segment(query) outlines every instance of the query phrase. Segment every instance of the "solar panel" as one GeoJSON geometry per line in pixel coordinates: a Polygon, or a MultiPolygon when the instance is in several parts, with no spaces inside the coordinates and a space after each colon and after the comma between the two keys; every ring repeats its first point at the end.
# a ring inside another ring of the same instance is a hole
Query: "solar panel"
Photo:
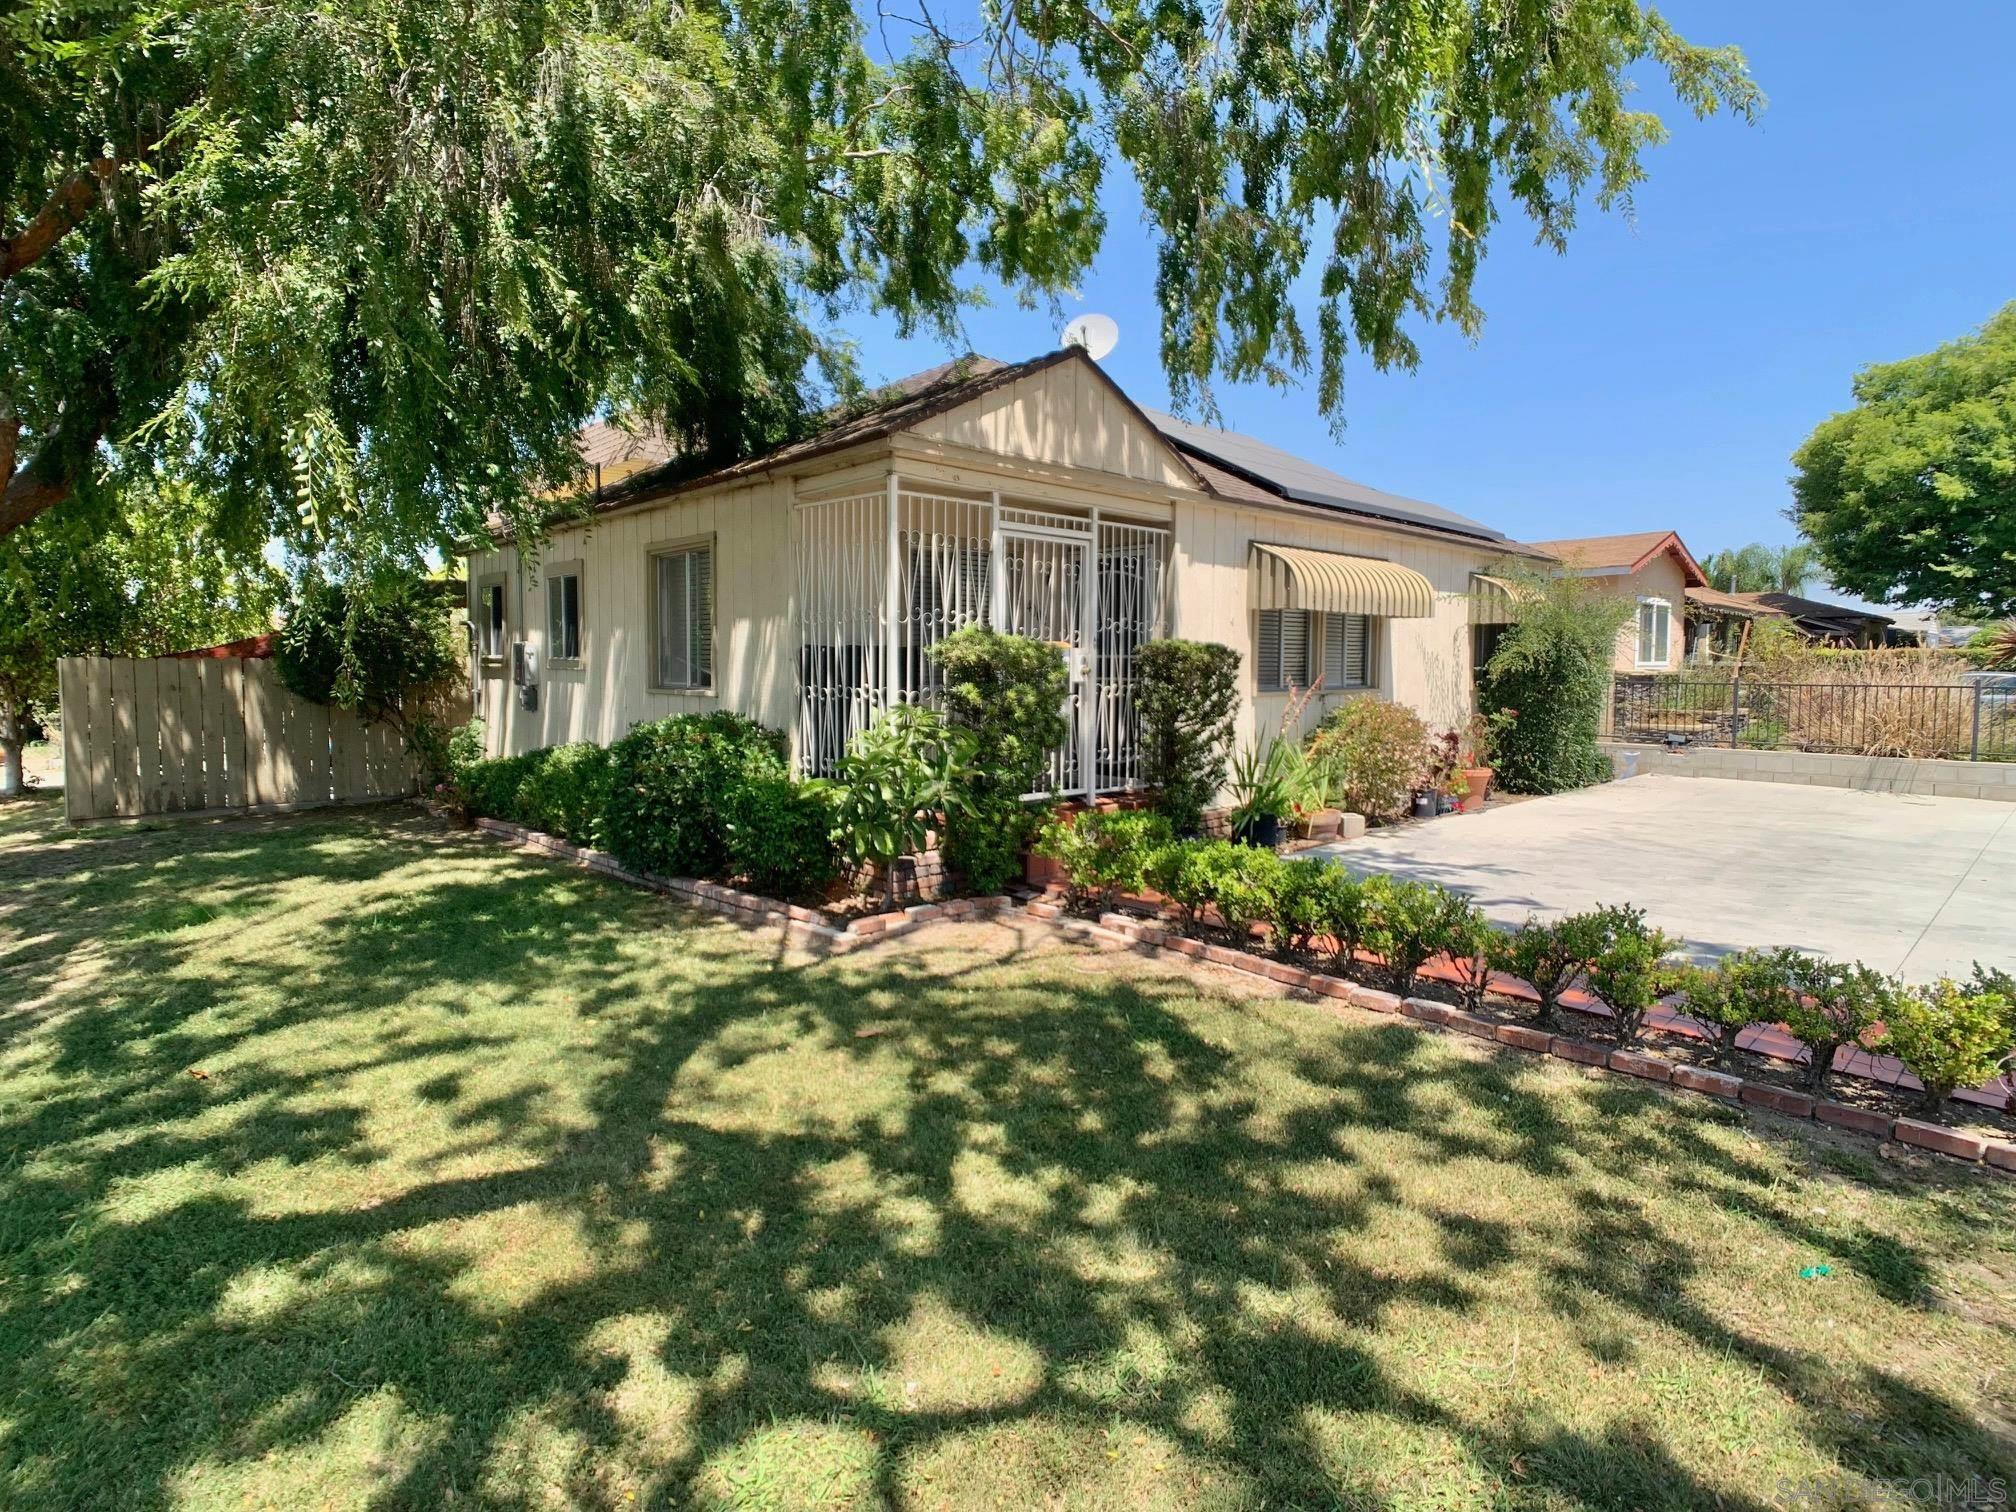
{"type": "Polygon", "coordinates": [[[1162,433],[1177,444],[1227,468],[1246,475],[1294,501],[1475,536],[1488,541],[1505,541],[1504,533],[1434,504],[1388,493],[1344,477],[1251,436],[1192,424],[1155,409],[1143,410],[1162,433]]]}

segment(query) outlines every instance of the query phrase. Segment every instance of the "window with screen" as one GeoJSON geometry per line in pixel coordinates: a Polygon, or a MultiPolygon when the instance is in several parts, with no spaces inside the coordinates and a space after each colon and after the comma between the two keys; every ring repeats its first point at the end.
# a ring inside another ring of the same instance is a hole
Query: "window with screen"
{"type": "Polygon", "coordinates": [[[1326,690],[1363,689],[1372,687],[1371,664],[1372,626],[1368,615],[1329,613],[1324,616],[1322,657],[1323,685],[1326,690]]]}
{"type": "Polygon", "coordinates": [[[581,575],[577,565],[566,568],[547,576],[548,640],[547,653],[549,660],[567,662],[580,660],[582,643],[581,575]]]}
{"type": "Polygon", "coordinates": [[[712,684],[713,597],[712,588],[712,543],[657,552],[652,557],[654,669],[653,686],[663,689],[711,688],[712,684]]]}
{"type": "Polygon", "coordinates": [[[1259,614],[1257,645],[1258,686],[1261,691],[1283,691],[1291,687],[1306,687],[1310,681],[1311,612],[1306,610],[1261,610],[1259,614]]]}

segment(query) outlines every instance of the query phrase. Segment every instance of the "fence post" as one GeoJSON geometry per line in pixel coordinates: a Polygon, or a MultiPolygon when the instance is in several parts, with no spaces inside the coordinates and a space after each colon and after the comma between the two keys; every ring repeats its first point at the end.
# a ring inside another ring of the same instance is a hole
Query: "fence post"
{"type": "Polygon", "coordinates": [[[1974,684],[1971,723],[1970,746],[1970,761],[1978,761],[1980,756],[1981,709],[1983,686],[1982,682],[1978,681],[1974,684]]]}
{"type": "Polygon", "coordinates": [[[1740,669],[1732,671],[1731,690],[1730,721],[1727,745],[1732,749],[1736,748],[1740,715],[1740,669]]]}

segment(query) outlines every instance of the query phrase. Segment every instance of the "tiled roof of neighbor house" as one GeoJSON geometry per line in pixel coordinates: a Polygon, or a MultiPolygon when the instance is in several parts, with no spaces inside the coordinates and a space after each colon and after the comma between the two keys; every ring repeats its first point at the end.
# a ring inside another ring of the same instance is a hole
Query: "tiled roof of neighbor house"
{"type": "Polygon", "coordinates": [[[1782,617],[1782,611],[1755,601],[1755,596],[1741,596],[1709,588],[1689,586],[1685,594],[1688,603],[1709,612],[1742,618],[1782,617]]]}
{"type": "Polygon", "coordinates": [[[887,385],[810,436],[732,465],[695,473],[686,469],[660,434],[602,422],[583,429],[583,460],[603,468],[598,510],[620,509],[669,492],[684,491],[811,459],[889,435],[1065,360],[1083,360],[1142,421],[1161,436],[1201,491],[1236,502],[1271,504],[1289,501],[1446,536],[1457,535],[1513,553],[1531,554],[1490,527],[1435,505],[1369,488],[1249,436],[1197,426],[1138,406],[1079,348],[1069,347],[1012,365],[972,353],[887,385]]]}
{"type": "Polygon", "coordinates": [[[1614,535],[1533,542],[1535,549],[1557,558],[1574,571],[1586,573],[1628,573],[1636,571],[1662,552],[1671,552],[1681,564],[1688,586],[1708,586],[1705,574],[1674,530],[1662,530],[1614,535]]]}

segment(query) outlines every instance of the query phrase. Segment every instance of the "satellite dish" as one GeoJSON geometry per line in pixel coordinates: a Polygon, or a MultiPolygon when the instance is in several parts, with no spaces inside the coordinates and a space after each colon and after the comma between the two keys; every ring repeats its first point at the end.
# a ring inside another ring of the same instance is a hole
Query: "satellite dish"
{"type": "Polygon", "coordinates": [[[1065,348],[1076,346],[1084,348],[1094,360],[1102,359],[1112,351],[1117,343],[1119,334],[1117,323],[1107,315],[1094,313],[1077,317],[1068,323],[1062,334],[1062,344],[1065,348]]]}

